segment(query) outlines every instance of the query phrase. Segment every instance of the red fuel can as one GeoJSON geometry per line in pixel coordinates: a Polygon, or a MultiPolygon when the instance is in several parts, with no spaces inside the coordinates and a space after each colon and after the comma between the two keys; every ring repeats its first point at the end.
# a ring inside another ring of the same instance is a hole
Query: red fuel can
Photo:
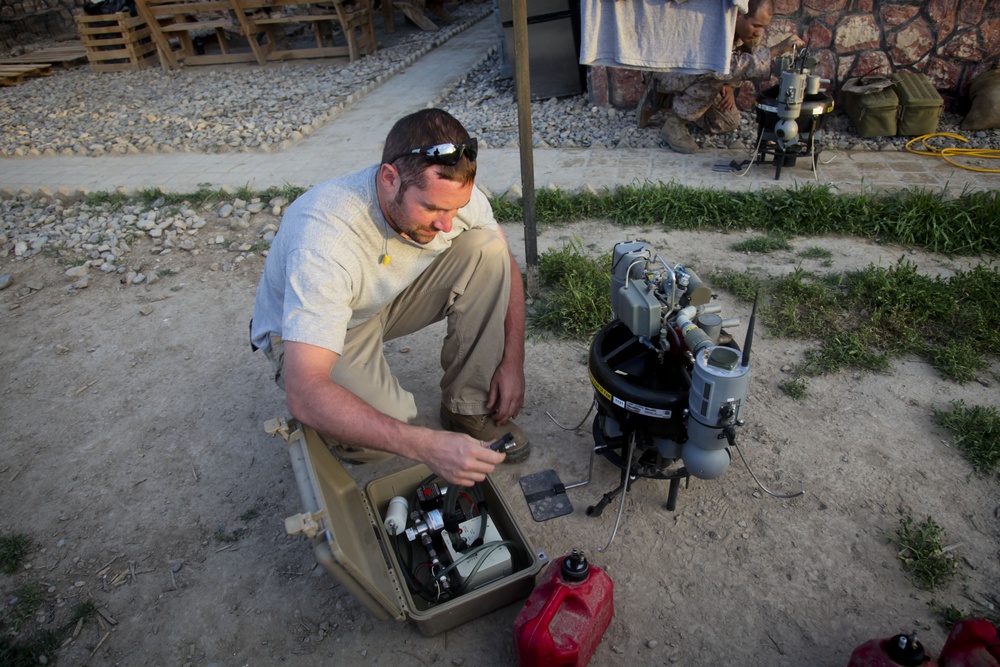
{"type": "Polygon", "coordinates": [[[996,626],[984,618],[971,618],[960,621],[953,626],[939,658],[939,664],[943,667],[1000,667],[1000,635],[996,626]]]}
{"type": "Polygon", "coordinates": [[[589,564],[584,554],[575,549],[571,553],[551,563],[514,621],[514,640],[519,667],[547,667],[566,666],[583,667],[588,664],[613,616],[613,583],[608,575],[598,567],[589,564]]]}
{"type": "Polygon", "coordinates": [[[852,652],[848,667],[937,667],[937,663],[925,651],[921,643],[916,640],[915,634],[907,635],[901,634],[888,639],[873,639],[859,646],[852,652]]]}

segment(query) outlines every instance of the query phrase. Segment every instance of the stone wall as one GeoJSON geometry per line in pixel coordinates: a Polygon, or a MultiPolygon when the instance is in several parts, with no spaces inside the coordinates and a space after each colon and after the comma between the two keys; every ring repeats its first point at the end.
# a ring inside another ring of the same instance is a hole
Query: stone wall
{"type": "MultiPolygon", "coordinates": [[[[775,16],[767,35],[768,43],[776,43],[795,30],[802,37],[820,62],[813,72],[833,81],[828,89],[836,92],[847,79],[868,74],[890,74],[899,70],[915,70],[926,73],[945,99],[948,108],[961,112],[969,82],[979,73],[997,66],[1000,61],[1000,0],[933,0],[922,2],[910,0],[774,0],[775,16]]],[[[643,89],[640,73],[634,70],[611,68],[592,68],[590,74],[590,94],[595,104],[628,107],[637,103],[643,89]]],[[[759,88],[769,84],[743,84],[740,94],[740,108],[751,108],[759,88]]]]}
{"type": "Polygon", "coordinates": [[[83,0],[1,0],[0,5],[0,51],[6,51],[18,45],[30,44],[38,41],[71,37],[76,35],[76,27],[72,15],[82,6],[83,0]]]}

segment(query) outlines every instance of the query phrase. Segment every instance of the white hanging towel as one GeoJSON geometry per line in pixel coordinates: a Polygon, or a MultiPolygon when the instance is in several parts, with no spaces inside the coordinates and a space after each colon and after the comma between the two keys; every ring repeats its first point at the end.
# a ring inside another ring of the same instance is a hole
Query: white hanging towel
{"type": "Polygon", "coordinates": [[[693,74],[712,72],[728,74],[738,9],[745,13],[747,0],[582,0],[581,11],[582,15],[580,64],[594,66],[625,67],[656,71],[670,70],[693,74]]]}

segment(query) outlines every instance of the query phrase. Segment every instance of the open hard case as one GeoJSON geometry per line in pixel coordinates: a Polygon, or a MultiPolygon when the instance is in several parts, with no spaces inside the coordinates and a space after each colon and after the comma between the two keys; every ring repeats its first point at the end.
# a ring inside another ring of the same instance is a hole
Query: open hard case
{"type": "Polygon", "coordinates": [[[286,439],[292,467],[303,505],[303,513],[285,519],[288,534],[303,534],[311,538],[316,560],[379,620],[412,620],[423,635],[433,636],[526,597],[533,591],[536,576],[546,562],[546,555],[535,551],[517,523],[508,504],[489,476],[480,486],[492,519],[503,538],[514,543],[511,573],[446,602],[434,603],[413,594],[400,575],[402,566],[382,522],[392,497],[413,495],[420,483],[432,474],[426,466],[418,465],[375,479],[367,484],[363,493],[354,478],[328,449],[316,432],[291,421],[269,420],[264,429],[272,435],[279,434],[286,439]]]}

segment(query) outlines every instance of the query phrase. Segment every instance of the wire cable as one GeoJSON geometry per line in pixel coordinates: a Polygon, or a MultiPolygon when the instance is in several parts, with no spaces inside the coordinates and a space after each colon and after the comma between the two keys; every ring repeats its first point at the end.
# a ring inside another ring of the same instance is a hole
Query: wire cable
{"type": "Polygon", "coordinates": [[[804,490],[789,494],[781,494],[771,491],[761,483],[750,467],[748,462],[741,449],[737,444],[735,440],[735,430],[731,424],[723,426],[722,430],[727,438],[728,444],[736,450],[740,456],[749,473],[760,489],[771,496],[780,499],[793,499],[804,495],[804,490]]]}
{"type": "Polygon", "coordinates": [[[960,135],[947,132],[940,132],[918,136],[908,141],[905,145],[906,151],[917,155],[933,157],[939,157],[954,166],[971,171],[982,173],[1000,173],[1000,169],[991,169],[966,165],[956,162],[953,158],[971,159],[975,158],[984,159],[1000,159],[1000,150],[994,149],[983,149],[956,147],[955,146],[939,148],[928,143],[929,139],[941,137],[963,142],[967,144],[968,140],[960,135]],[[921,144],[924,150],[920,150],[910,147],[917,142],[921,144]]]}
{"type": "Polygon", "coordinates": [[[553,423],[563,430],[576,430],[580,428],[588,418],[592,412],[596,404],[596,400],[591,403],[590,407],[587,412],[577,425],[572,427],[569,427],[562,424],[548,411],[544,413],[548,416],[553,423]]]}
{"type": "Polygon", "coordinates": [[[633,453],[636,446],[636,432],[633,430],[629,437],[626,445],[628,449],[627,455],[627,459],[624,470],[625,471],[621,493],[622,497],[612,534],[604,548],[599,548],[598,551],[603,553],[610,547],[617,533],[620,524],[628,490],[631,473],[631,466],[633,453]]]}
{"type": "MultiPolygon", "coordinates": [[[[757,145],[749,152],[746,168],[741,172],[737,173],[739,167],[733,168],[731,166],[731,172],[737,174],[737,176],[742,177],[748,173],[759,157],[759,151],[763,141],[764,132],[760,131],[758,134],[757,145]]],[[[763,159],[760,164],[764,164],[763,159]]]]}

